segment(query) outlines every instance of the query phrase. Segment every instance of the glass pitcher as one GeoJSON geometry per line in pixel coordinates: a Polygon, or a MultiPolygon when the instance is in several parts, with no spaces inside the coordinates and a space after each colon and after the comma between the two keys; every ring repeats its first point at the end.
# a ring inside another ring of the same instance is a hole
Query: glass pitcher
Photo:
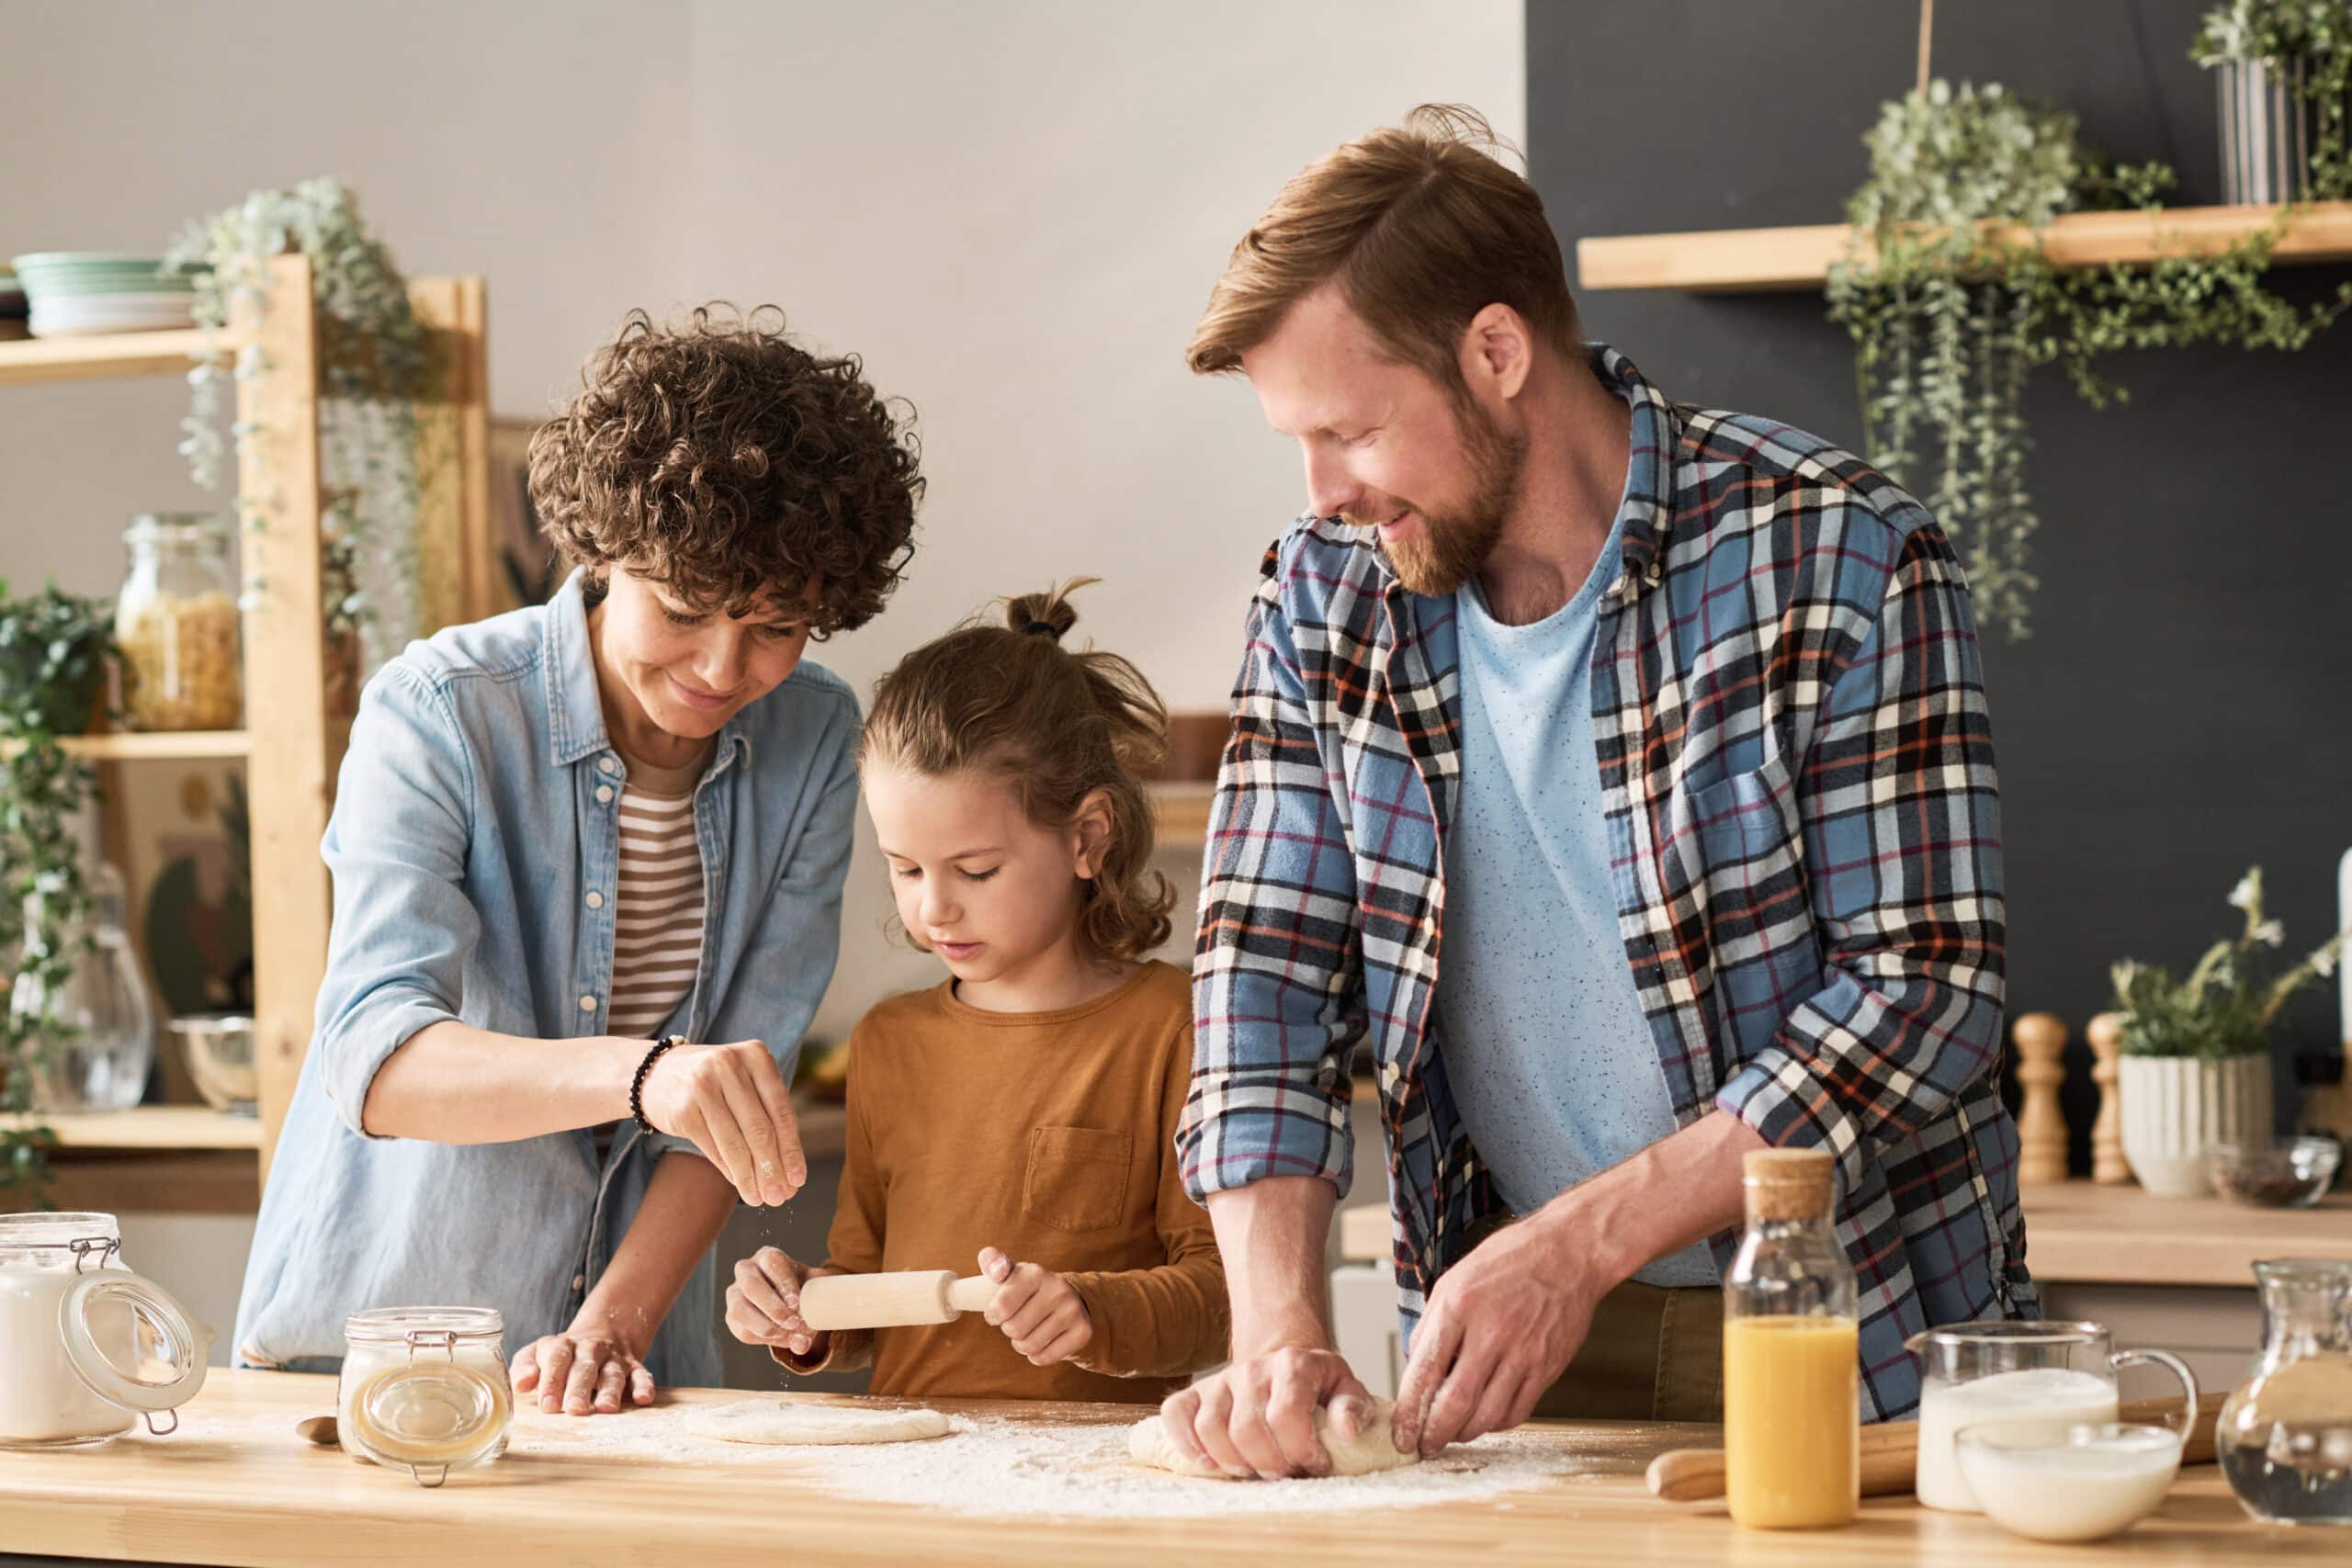
{"type": "Polygon", "coordinates": [[[2255,1518],[2267,1523],[2352,1526],[2352,1262],[2290,1258],[2255,1264],[2264,1314],[2264,1339],[2251,1375],[2225,1402],[2217,1425],[2217,1452],[2222,1469],[2242,1506],[2255,1518]]]}
{"type": "Polygon", "coordinates": [[[100,863],[91,875],[86,947],[82,929],[49,918],[39,892],[27,897],[25,926],[69,959],[72,972],[52,991],[33,970],[20,972],[11,992],[10,1008],[17,1018],[44,1017],[53,1036],[35,1055],[32,1076],[32,1108],[49,1113],[125,1111],[140,1103],[152,1068],[155,1043],[155,1011],[126,934],[122,880],[111,864],[100,863]]]}
{"type": "Polygon", "coordinates": [[[2199,1392],[2188,1366],[2162,1349],[2112,1351],[2109,1330],[2097,1323],[2004,1320],[1958,1325],[1914,1335],[1905,1345],[1919,1360],[1922,1379],[1916,1488],[1921,1505],[1963,1514],[1983,1511],[1960,1469],[1953,1439],[1960,1428],[1982,1422],[2047,1423],[2053,1427],[2104,1426],[2119,1419],[2118,1371],[2131,1365],[2159,1364],[2170,1371],[2182,1383],[2187,1401],[2177,1430],[2186,1434],[2194,1419],[2199,1392]]]}

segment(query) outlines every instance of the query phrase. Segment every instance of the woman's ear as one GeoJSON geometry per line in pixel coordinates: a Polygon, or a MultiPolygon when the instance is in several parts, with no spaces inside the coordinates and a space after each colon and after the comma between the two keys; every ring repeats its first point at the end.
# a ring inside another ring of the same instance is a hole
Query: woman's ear
{"type": "Polygon", "coordinates": [[[1091,880],[1100,874],[1110,847],[1114,818],[1109,791],[1099,789],[1089,794],[1080,803],[1071,824],[1076,874],[1080,879],[1091,880]]]}

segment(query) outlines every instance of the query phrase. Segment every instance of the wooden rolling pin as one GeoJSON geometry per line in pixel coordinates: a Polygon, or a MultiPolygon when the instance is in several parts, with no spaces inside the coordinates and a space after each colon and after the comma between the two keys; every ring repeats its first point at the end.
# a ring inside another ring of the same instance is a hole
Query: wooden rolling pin
{"type": "Polygon", "coordinates": [[[993,1301],[998,1287],[994,1281],[980,1276],[959,1279],[951,1270],[920,1270],[824,1277],[807,1280],[799,1293],[799,1315],[810,1329],[821,1331],[949,1323],[963,1312],[985,1310],[993,1301]]]}
{"type": "MultiPolygon", "coordinates": [[[[1894,1422],[1863,1427],[1860,1433],[1860,1493],[1866,1496],[1909,1495],[1914,1489],[1917,1453],[1917,1423],[1894,1422]]],[[[1650,1494],[1668,1501],[1699,1501],[1724,1496],[1726,1487],[1724,1453],[1720,1450],[1678,1450],[1659,1455],[1646,1472],[1650,1494]]],[[[2212,1463],[2215,1453],[2215,1425],[2225,1393],[2212,1393],[2202,1395],[2184,1447],[2183,1463],[2212,1463]]],[[[2170,1424],[2179,1416],[2182,1400],[2172,1397],[2129,1403],[2121,1406],[2118,1419],[2123,1423],[2170,1424]]]]}

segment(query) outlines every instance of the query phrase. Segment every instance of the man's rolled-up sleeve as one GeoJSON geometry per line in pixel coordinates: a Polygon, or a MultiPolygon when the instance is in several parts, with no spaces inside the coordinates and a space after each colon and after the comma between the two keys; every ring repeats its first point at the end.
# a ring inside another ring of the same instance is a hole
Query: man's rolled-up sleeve
{"type": "Polygon", "coordinates": [[[1794,780],[1808,865],[1808,886],[1824,984],[1795,1005],[1771,1040],[1724,1083],[1715,1102],[1775,1145],[1830,1147],[1850,1184],[1874,1145],[1905,1137],[1947,1111],[1962,1089],[1996,1071],[2004,989],[2006,932],[1996,770],[1976,637],[1961,568],[1941,531],[1927,526],[1906,537],[1871,629],[1827,690],[1814,738],[1794,780]]]}
{"type": "Polygon", "coordinates": [[[1233,723],[1211,812],[1193,981],[1195,1044],[1190,1089],[1175,1142],[1187,1192],[1196,1201],[1271,1177],[1303,1176],[1328,1179],[1343,1197],[1351,1180],[1347,1055],[1364,1026],[1355,869],[1313,728],[1293,637],[1282,602],[1277,558],[1269,557],[1268,572],[1249,614],[1248,645],[1234,697],[1233,723]]]}

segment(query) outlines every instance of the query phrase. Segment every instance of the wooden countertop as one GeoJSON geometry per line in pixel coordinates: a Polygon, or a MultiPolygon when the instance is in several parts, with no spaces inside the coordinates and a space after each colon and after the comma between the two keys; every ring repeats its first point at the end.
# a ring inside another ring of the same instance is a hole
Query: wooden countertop
{"type": "MultiPolygon", "coordinates": [[[[2084,1180],[2024,1188],[2029,1266],[2037,1279],[2058,1282],[2253,1287],[2252,1265],[2256,1259],[2299,1257],[2352,1260],[2352,1195],[2337,1193],[2309,1211],[2261,1209],[2218,1199],[2169,1199],[2154,1196],[2137,1186],[2098,1186],[2084,1180]]],[[[1341,1255],[1353,1261],[1385,1261],[1390,1256],[1389,1223],[1385,1202],[1341,1210],[1340,1218],[1341,1255]]]]}
{"type": "MultiPolygon", "coordinates": [[[[2265,1529],[2247,1520],[2211,1466],[2186,1472],[2159,1512],[2109,1549],[2039,1546],[2011,1537],[1983,1518],[1932,1514],[1902,1498],[1869,1502],[1856,1525],[1835,1534],[1740,1532],[1717,1504],[1667,1505],[1646,1495],[1640,1472],[1655,1452],[1712,1436],[1712,1428],[1632,1424],[1539,1424],[1525,1430],[1576,1455],[1575,1472],[1527,1492],[1400,1510],[1356,1508],[1327,1514],[1170,1518],[978,1517],[839,1495],[803,1477],[817,1461],[694,1466],[582,1449],[558,1458],[521,1450],[436,1490],[298,1439],[295,1421],[334,1408],[333,1380],[246,1371],[216,1372],[173,1436],[129,1438],[81,1451],[10,1454],[0,1466],[0,1551],[177,1562],[289,1564],[332,1560],[477,1564],[762,1561],[796,1562],[1184,1565],[1277,1562],[1364,1564],[1640,1562],[1648,1568],[1702,1563],[1902,1565],[2070,1564],[2106,1562],[2340,1562],[2344,1542],[2330,1532],[2265,1529]]],[[[1052,1424],[1131,1422],[1134,1406],[938,1403],[941,1408],[1052,1424]]],[[[685,1403],[726,1403],[742,1392],[683,1391],[668,1397],[685,1403]]]]}

